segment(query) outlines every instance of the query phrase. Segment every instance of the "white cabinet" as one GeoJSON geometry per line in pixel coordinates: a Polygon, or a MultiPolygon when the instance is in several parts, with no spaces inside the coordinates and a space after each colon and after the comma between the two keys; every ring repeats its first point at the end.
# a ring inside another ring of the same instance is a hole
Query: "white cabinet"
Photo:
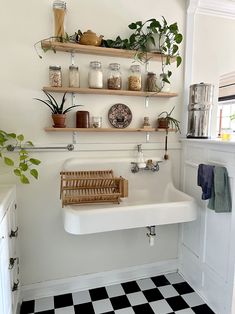
{"type": "Polygon", "coordinates": [[[17,309],[18,302],[19,296],[19,255],[17,242],[18,240],[18,229],[17,222],[15,188],[11,186],[0,186],[0,314],[15,314],[17,309]]]}

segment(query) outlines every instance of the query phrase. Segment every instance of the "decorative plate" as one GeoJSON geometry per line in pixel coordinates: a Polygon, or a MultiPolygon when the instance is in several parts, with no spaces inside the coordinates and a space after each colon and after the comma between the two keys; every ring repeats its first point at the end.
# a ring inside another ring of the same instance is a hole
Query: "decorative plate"
{"type": "Polygon", "coordinates": [[[108,116],[109,121],[113,127],[114,126],[116,128],[125,128],[129,126],[132,120],[132,113],[129,107],[124,104],[119,103],[114,105],[109,109],[108,116]]]}

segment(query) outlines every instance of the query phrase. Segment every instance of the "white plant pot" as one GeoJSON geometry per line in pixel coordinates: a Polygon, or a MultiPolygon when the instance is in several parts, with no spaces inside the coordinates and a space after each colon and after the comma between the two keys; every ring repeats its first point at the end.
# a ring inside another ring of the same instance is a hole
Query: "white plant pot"
{"type": "Polygon", "coordinates": [[[159,35],[160,34],[157,33],[153,34],[153,36],[155,42],[155,46],[151,40],[148,40],[146,46],[148,52],[159,52],[161,51],[160,48],[163,44],[165,40],[165,36],[163,36],[165,35],[161,36],[160,44],[159,41],[159,35]]]}

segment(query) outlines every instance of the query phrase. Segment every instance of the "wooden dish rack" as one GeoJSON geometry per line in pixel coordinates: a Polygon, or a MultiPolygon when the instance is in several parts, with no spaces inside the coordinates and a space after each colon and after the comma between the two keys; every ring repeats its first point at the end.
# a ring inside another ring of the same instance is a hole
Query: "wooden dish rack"
{"type": "Polygon", "coordinates": [[[62,208],[66,205],[73,204],[80,204],[103,203],[109,202],[114,203],[120,203],[120,198],[128,196],[128,181],[122,177],[114,177],[113,170],[101,170],[97,171],[64,171],[60,173],[61,177],[60,197],[62,201],[62,208]]]}

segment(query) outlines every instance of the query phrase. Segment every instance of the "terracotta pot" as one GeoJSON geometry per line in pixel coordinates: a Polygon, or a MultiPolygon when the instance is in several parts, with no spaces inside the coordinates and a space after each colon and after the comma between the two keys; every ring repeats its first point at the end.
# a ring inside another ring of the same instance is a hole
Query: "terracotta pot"
{"type": "Polygon", "coordinates": [[[52,118],[54,123],[53,127],[56,128],[64,128],[66,127],[65,123],[66,115],[64,114],[52,114],[52,118]]]}
{"type": "Polygon", "coordinates": [[[157,122],[157,126],[158,128],[165,129],[169,128],[169,121],[165,118],[158,118],[157,122]]]}

